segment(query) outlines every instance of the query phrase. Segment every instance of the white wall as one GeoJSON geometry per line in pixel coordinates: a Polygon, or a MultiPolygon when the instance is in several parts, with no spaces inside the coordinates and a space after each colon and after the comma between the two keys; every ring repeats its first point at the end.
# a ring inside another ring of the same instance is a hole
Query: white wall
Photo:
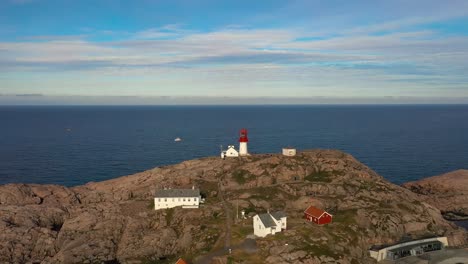
{"type": "Polygon", "coordinates": [[[284,148],[282,150],[282,154],[285,156],[295,156],[296,154],[296,149],[284,148]]]}
{"type": "Polygon", "coordinates": [[[183,197],[157,198],[159,197],[154,198],[155,210],[177,207],[177,206],[181,206],[184,208],[198,208],[200,203],[201,197],[201,196],[197,197],[183,197]]]}
{"type": "Polygon", "coordinates": [[[247,142],[240,142],[239,150],[239,154],[240,156],[244,156],[248,155],[248,153],[247,142]]]}
{"type": "Polygon", "coordinates": [[[260,219],[258,215],[255,215],[253,219],[254,235],[258,237],[264,237],[272,233],[271,230],[271,228],[265,228],[265,227],[260,219]]]}
{"type": "Polygon", "coordinates": [[[287,227],[287,217],[282,217],[281,220],[281,227],[282,229],[286,229],[287,227]]]}
{"type": "Polygon", "coordinates": [[[239,156],[239,152],[233,148],[228,148],[226,152],[226,157],[237,157],[239,156]]]}

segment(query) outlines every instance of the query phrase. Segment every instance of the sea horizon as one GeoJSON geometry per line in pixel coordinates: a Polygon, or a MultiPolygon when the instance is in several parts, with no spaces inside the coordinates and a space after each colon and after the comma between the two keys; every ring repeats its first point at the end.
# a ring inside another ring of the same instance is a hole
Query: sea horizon
{"type": "Polygon", "coordinates": [[[348,153],[390,181],[397,184],[467,168],[465,157],[468,156],[468,124],[462,120],[468,120],[468,105],[406,105],[181,105],[149,106],[145,105],[123,106],[96,105],[32,106],[0,106],[0,121],[3,125],[0,134],[0,184],[11,183],[49,183],[70,186],[79,185],[91,181],[101,181],[135,173],[156,167],[174,164],[187,160],[210,156],[219,156],[219,146],[237,145],[239,128],[247,128],[251,137],[250,150],[255,153],[279,153],[282,146],[291,145],[299,149],[337,149],[348,153]],[[173,142],[176,136],[184,140],[179,144],[173,142]]]}

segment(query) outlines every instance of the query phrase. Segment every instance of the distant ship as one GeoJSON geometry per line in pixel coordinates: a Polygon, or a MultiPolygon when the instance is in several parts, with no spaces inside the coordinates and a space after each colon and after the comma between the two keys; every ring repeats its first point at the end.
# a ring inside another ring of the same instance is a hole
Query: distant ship
{"type": "Polygon", "coordinates": [[[182,139],[178,137],[174,139],[175,142],[179,142],[183,140],[182,139]]]}

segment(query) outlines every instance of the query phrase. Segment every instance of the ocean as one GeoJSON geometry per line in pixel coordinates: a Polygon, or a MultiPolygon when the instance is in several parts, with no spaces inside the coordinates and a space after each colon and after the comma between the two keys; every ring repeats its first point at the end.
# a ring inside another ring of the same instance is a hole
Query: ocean
{"type": "Polygon", "coordinates": [[[15,183],[42,183],[72,186],[92,181],[100,181],[138,172],[155,167],[207,156],[219,156],[220,146],[238,145],[238,131],[245,126],[249,133],[249,151],[253,153],[280,153],[282,147],[293,146],[299,150],[319,148],[340,150],[349,153],[387,179],[398,184],[459,169],[468,169],[468,105],[316,105],[312,106],[0,106],[0,184],[15,183]],[[175,137],[180,137],[182,142],[174,142],[175,137]]]}

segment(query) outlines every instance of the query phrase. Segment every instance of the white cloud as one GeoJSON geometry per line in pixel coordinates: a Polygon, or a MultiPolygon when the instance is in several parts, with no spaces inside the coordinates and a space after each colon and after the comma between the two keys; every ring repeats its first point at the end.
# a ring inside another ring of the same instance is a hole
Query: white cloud
{"type": "Polygon", "coordinates": [[[85,36],[69,38],[47,36],[38,41],[0,42],[0,79],[11,73],[42,72],[37,81],[20,78],[7,78],[2,81],[0,92],[15,89],[25,93],[34,93],[30,87],[32,83],[41,82],[41,94],[64,90],[63,84],[67,83],[67,90],[80,94],[111,95],[117,91],[122,95],[176,95],[213,94],[217,96],[230,96],[234,92],[243,92],[255,97],[270,93],[280,96],[287,96],[293,93],[297,96],[332,96],[337,94],[351,96],[356,93],[383,96],[421,96],[425,93],[435,96],[447,94],[461,96],[468,96],[467,78],[468,38],[464,36],[441,37],[438,32],[427,30],[399,32],[377,35],[371,33],[383,31],[390,31],[430,21],[422,18],[411,18],[338,32],[328,32],[331,37],[300,41],[296,40],[316,34],[302,29],[249,29],[236,26],[209,32],[198,32],[186,30],[180,25],[171,25],[130,33],[121,34],[124,38],[117,41],[91,41],[85,36]],[[87,76],[80,79],[75,76],[87,76]]]}

